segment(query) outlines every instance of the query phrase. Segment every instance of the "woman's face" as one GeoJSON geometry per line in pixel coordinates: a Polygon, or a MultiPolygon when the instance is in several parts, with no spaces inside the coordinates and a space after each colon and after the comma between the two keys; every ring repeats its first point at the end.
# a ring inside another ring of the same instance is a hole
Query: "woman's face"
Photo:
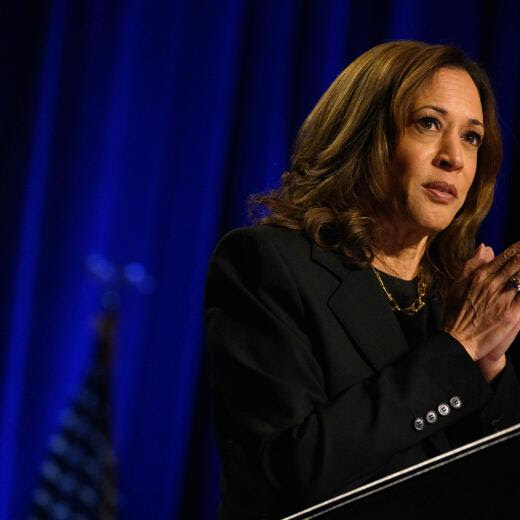
{"type": "Polygon", "coordinates": [[[412,105],[411,113],[392,160],[392,170],[399,180],[400,191],[398,223],[413,231],[429,234],[445,229],[462,206],[475,176],[477,164],[477,153],[484,134],[482,108],[478,91],[468,72],[460,69],[442,68],[433,76],[432,80],[420,89],[412,105]]]}

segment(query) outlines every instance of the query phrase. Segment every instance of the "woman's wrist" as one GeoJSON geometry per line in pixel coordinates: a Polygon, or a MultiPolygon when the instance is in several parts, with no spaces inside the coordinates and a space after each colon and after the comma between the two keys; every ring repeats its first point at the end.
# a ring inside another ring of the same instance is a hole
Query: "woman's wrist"
{"type": "Polygon", "coordinates": [[[486,356],[477,361],[480,370],[486,382],[491,383],[498,375],[504,368],[506,364],[506,357],[504,353],[502,356],[497,359],[494,359],[490,356],[486,356]]]}

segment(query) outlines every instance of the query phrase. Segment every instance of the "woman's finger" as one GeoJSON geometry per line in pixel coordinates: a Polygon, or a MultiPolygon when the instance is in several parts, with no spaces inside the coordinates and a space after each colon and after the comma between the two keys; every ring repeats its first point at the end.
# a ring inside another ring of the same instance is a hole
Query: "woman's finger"
{"type": "Polygon", "coordinates": [[[514,256],[510,257],[508,261],[504,263],[501,269],[495,273],[494,277],[497,283],[505,286],[509,284],[511,279],[514,275],[517,275],[520,270],[520,252],[514,254],[514,256]]]}
{"type": "Polygon", "coordinates": [[[481,244],[476,250],[474,256],[469,259],[466,263],[461,274],[461,279],[465,279],[474,274],[477,269],[493,260],[494,258],[494,253],[491,247],[481,244]]]}
{"type": "Polygon", "coordinates": [[[514,257],[520,252],[520,240],[507,248],[499,255],[490,262],[489,265],[484,268],[490,274],[494,274],[499,272],[514,257]]]}

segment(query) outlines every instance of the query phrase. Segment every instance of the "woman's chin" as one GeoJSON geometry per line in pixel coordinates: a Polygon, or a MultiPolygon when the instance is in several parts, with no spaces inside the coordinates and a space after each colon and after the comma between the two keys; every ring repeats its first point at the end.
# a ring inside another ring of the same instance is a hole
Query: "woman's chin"
{"type": "Polygon", "coordinates": [[[427,214],[421,213],[414,215],[412,211],[410,214],[411,220],[415,222],[415,224],[429,234],[437,233],[447,228],[452,222],[456,214],[452,211],[437,211],[427,214]]]}
{"type": "Polygon", "coordinates": [[[436,220],[430,219],[413,219],[410,227],[415,228],[416,232],[422,235],[433,235],[442,231],[448,227],[452,221],[452,219],[440,219],[436,220]]]}

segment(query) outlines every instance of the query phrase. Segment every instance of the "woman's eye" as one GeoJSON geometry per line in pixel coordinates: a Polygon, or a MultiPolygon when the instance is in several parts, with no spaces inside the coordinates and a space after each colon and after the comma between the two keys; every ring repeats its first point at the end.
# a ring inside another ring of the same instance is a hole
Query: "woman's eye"
{"type": "Polygon", "coordinates": [[[436,118],[427,116],[429,117],[424,117],[419,120],[418,123],[420,127],[426,130],[431,130],[440,128],[439,127],[439,122],[436,118]]]}
{"type": "Polygon", "coordinates": [[[482,140],[482,136],[476,132],[469,132],[466,136],[466,140],[471,144],[477,147],[481,146],[482,140]]]}

